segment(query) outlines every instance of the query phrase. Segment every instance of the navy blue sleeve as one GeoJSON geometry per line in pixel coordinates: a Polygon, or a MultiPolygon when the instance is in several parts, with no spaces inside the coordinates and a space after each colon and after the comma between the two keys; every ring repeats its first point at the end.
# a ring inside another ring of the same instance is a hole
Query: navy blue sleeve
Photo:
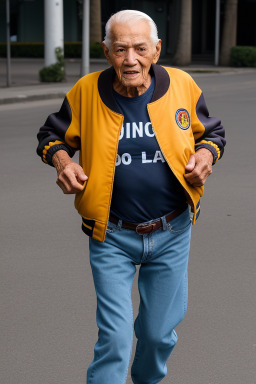
{"type": "Polygon", "coordinates": [[[44,125],[40,129],[37,138],[39,142],[37,149],[37,153],[42,159],[46,163],[53,166],[52,162],[52,158],[53,154],[60,150],[64,150],[68,153],[70,157],[74,157],[75,151],[79,148],[73,148],[65,142],[65,136],[66,132],[70,125],[72,120],[72,114],[70,106],[66,97],[65,98],[62,105],[59,111],[48,116],[48,117],[44,125]]]}
{"type": "Polygon", "coordinates": [[[196,151],[202,148],[206,148],[212,152],[213,156],[213,163],[217,163],[215,162],[222,157],[224,151],[224,147],[226,144],[225,136],[225,132],[223,126],[218,118],[209,116],[209,112],[203,95],[202,93],[197,103],[196,108],[196,113],[199,120],[204,126],[205,130],[202,136],[196,140],[195,147],[196,151]]]}

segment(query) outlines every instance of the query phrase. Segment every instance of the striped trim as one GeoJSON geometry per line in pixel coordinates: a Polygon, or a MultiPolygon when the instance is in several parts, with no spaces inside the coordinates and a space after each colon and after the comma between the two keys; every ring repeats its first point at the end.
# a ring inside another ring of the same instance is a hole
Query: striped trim
{"type": "Polygon", "coordinates": [[[81,223],[87,228],[91,230],[94,229],[92,227],[88,225],[83,222],[81,223]]]}
{"type": "Polygon", "coordinates": [[[196,220],[197,220],[200,214],[200,203],[197,207],[196,214],[196,220]]]}
{"type": "Polygon", "coordinates": [[[212,146],[216,150],[217,154],[217,158],[215,162],[216,163],[220,157],[220,150],[218,146],[214,143],[212,141],[202,140],[203,141],[199,141],[201,142],[197,144],[208,144],[212,146]]]}
{"type": "Polygon", "coordinates": [[[190,217],[192,221],[193,224],[195,224],[195,222],[198,218],[200,214],[200,199],[196,206],[196,212],[194,212],[194,207],[190,207],[190,217]]]}
{"type": "Polygon", "coordinates": [[[91,237],[92,237],[95,224],[95,220],[90,220],[83,217],[82,218],[82,229],[84,233],[91,237]]]}
{"type": "Polygon", "coordinates": [[[59,144],[65,144],[61,141],[57,140],[53,142],[49,142],[49,143],[47,146],[46,144],[42,153],[43,153],[43,154],[42,158],[45,163],[47,163],[46,156],[49,149],[53,146],[59,144]]]}

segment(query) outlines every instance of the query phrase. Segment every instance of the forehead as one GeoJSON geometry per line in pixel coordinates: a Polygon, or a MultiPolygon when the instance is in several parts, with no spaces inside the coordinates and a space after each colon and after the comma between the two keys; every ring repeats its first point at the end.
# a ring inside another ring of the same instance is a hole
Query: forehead
{"type": "Polygon", "coordinates": [[[139,21],[131,23],[132,22],[126,23],[114,23],[111,28],[111,38],[112,44],[125,43],[127,44],[140,42],[141,43],[150,43],[151,41],[150,35],[151,31],[149,24],[145,20],[139,21]]]}

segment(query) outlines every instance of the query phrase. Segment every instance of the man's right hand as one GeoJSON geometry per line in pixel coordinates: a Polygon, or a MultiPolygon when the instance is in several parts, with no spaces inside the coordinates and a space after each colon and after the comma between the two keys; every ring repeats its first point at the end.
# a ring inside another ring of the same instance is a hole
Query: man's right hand
{"type": "Polygon", "coordinates": [[[52,162],[57,171],[58,178],[57,178],[56,182],[62,190],[64,194],[74,194],[82,191],[84,187],[85,181],[89,178],[85,174],[82,167],[71,159],[67,152],[63,150],[58,150],[52,157],[52,162]]]}

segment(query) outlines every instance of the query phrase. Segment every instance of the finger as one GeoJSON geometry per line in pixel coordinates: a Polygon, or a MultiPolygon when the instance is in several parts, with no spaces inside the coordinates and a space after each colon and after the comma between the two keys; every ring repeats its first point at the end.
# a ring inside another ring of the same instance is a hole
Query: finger
{"type": "Polygon", "coordinates": [[[67,194],[68,193],[65,185],[61,180],[57,179],[56,182],[56,184],[60,187],[64,194],[67,194]]]}
{"type": "Polygon", "coordinates": [[[201,162],[197,162],[192,172],[190,172],[191,177],[195,176],[199,176],[202,175],[206,177],[210,174],[212,173],[212,168],[209,164],[201,162]]]}
{"type": "Polygon", "coordinates": [[[195,166],[195,156],[193,155],[191,155],[187,164],[185,168],[185,172],[192,172],[194,170],[195,166]]]}
{"type": "Polygon", "coordinates": [[[76,193],[73,190],[72,185],[70,183],[69,177],[68,179],[66,176],[67,175],[61,174],[58,178],[56,182],[58,185],[62,190],[64,194],[69,194],[76,193]]]}
{"type": "Polygon", "coordinates": [[[83,168],[79,165],[78,164],[73,162],[73,163],[64,170],[64,173],[68,175],[70,174],[75,176],[77,181],[81,184],[81,183],[83,184],[88,178],[85,174],[83,168]]]}
{"type": "Polygon", "coordinates": [[[193,171],[192,173],[186,174],[184,176],[187,182],[194,186],[201,186],[205,184],[208,174],[207,176],[205,173],[200,173],[199,175],[197,171],[193,171]]]}
{"type": "Polygon", "coordinates": [[[193,187],[200,187],[204,186],[204,183],[195,182],[191,184],[193,187]]]}
{"type": "Polygon", "coordinates": [[[81,166],[75,163],[72,163],[69,165],[60,172],[58,176],[57,183],[59,186],[63,191],[63,193],[68,194],[74,194],[82,191],[85,185],[85,182],[88,178],[85,174],[81,166]]]}
{"type": "Polygon", "coordinates": [[[204,182],[202,182],[198,180],[193,180],[189,181],[187,180],[188,183],[194,187],[199,187],[204,185],[204,182]]]}
{"type": "Polygon", "coordinates": [[[78,170],[76,174],[77,178],[81,181],[83,182],[87,180],[88,178],[85,174],[83,170],[83,169],[79,170],[78,170]]]}
{"type": "Polygon", "coordinates": [[[79,192],[83,189],[83,186],[80,184],[79,184],[81,188],[75,188],[68,184],[64,184],[62,181],[58,180],[56,182],[58,185],[62,190],[64,194],[75,194],[79,192]]]}
{"type": "Polygon", "coordinates": [[[84,186],[84,182],[83,180],[81,184],[78,180],[73,172],[68,172],[63,174],[63,177],[66,182],[65,184],[67,189],[68,193],[77,193],[83,190],[84,186]]]}
{"type": "Polygon", "coordinates": [[[199,167],[196,167],[188,173],[184,173],[186,174],[184,175],[185,179],[189,180],[193,180],[193,179],[198,177],[198,175],[199,177],[201,173],[199,169],[197,168],[199,167]]]}
{"type": "Polygon", "coordinates": [[[187,181],[189,184],[195,187],[203,186],[204,185],[204,181],[201,181],[197,179],[195,179],[188,181],[187,179],[187,181]]]}

